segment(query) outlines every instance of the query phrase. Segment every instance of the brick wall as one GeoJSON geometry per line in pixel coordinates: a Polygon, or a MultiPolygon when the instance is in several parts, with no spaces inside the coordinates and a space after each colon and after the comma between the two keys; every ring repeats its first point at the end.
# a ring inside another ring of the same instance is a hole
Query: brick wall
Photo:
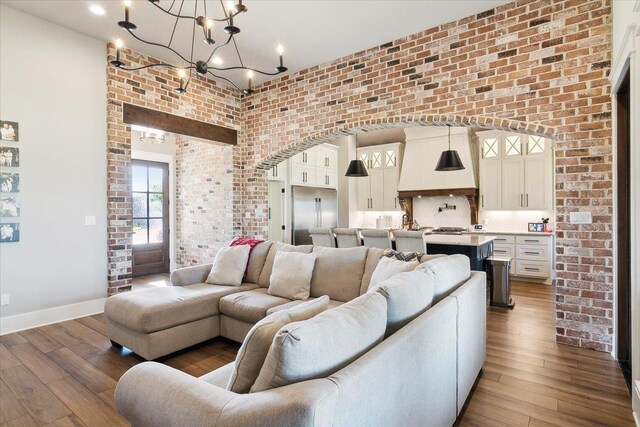
{"type": "Polygon", "coordinates": [[[611,55],[611,1],[548,0],[515,2],[298,72],[258,87],[257,93],[242,100],[243,115],[241,157],[245,171],[236,175],[235,207],[252,216],[243,222],[243,234],[263,236],[267,233],[267,192],[265,168],[302,149],[346,133],[386,126],[451,122],[551,135],[556,139],[557,269],[557,338],[559,342],[607,351],[612,347],[612,188],[611,123],[608,75],[611,55]],[[572,225],[568,223],[569,212],[585,209],[593,213],[594,225],[572,225]]]}
{"type": "Polygon", "coordinates": [[[233,167],[232,159],[233,150],[231,146],[219,145],[178,136],[176,140],[176,206],[176,266],[181,267],[212,262],[217,249],[228,244],[233,238],[233,167]]]}
{"type": "MultiPolygon", "coordinates": [[[[109,294],[130,290],[132,269],[131,250],[131,178],[130,174],[131,148],[130,127],[122,122],[122,103],[128,103],[206,122],[237,129],[240,129],[240,99],[236,92],[209,80],[198,78],[193,80],[186,94],[179,96],[173,90],[179,86],[179,80],[175,72],[159,69],[150,69],[133,72],[129,72],[109,66],[107,77],[108,110],[107,115],[108,146],[107,150],[108,168],[108,230],[109,294]]],[[[152,58],[124,49],[121,53],[121,60],[128,66],[146,65],[156,61],[152,58]]],[[[238,150],[233,150],[232,169],[239,169],[238,150]]],[[[114,59],[115,47],[110,43],[107,51],[110,60],[114,59]]],[[[239,218],[234,218],[235,224],[233,229],[237,230],[239,218]]]]}

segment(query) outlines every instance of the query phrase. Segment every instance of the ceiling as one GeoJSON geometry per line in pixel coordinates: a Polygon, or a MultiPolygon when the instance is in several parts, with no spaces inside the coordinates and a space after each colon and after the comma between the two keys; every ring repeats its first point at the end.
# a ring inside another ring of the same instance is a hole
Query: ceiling
{"type": "MultiPolygon", "coordinates": [[[[437,25],[490,9],[508,2],[496,0],[398,0],[382,1],[292,0],[288,1],[244,0],[249,11],[236,17],[235,24],[243,31],[235,37],[246,66],[272,71],[277,64],[276,46],[280,42],[285,48],[285,65],[293,72],[397,39],[437,25]]],[[[116,25],[123,17],[123,2],[115,0],[0,0],[2,4],[66,27],[100,40],[111,41],[121,38],[127,47],[176,65],[180,65],[173,54],[163,49],[146,45],[135,40],[116,25]],[[89,5],[101,5],[107,13],[102,17],[89,12],[89,5]]],[[[165,15],[146,0],[133,0],[130,21],[137,25],[136,35],[145,39],[167,43],[175,19],[165,15]]],[[[172,46],[182,53],[189,53],[191,45],[191,24],[186,20],[180,20],[172,46]]],[[[237,65],[237,57],[232,45],[219,50],[225,66],[237,65]]],[[[183,13],[192,14],[197,2],[198,14],[203,14],[203,0],[184,0],[183,13]]],[[[211,49],[197,38],[194,58],[207,58],[211,49]]],[[[208,16],[222,17],[220,1],[207,0],[208,16]]],[[[213,39],[220,43],[226,39],[221,25],[215,25],[213,39]]],[[[232,77],[241,88],[247,84],[245,74],[238,71],[232,77]]],[[[167,9],[174,0],[161,0],[159,4],[167,9]]],[[[258,75],[253,80],[257,83],[273,78],[258,75]]],[[[176,9],[183,0],[176,0],[176,9]]]]}

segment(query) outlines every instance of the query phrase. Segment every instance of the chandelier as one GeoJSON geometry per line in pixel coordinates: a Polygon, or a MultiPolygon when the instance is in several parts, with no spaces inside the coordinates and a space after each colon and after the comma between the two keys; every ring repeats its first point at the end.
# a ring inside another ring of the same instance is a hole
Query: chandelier
{"type": "Polygon", "coordinates": [[[127,71],[135,71],[153,67],[162,67],[176,70],[180,81],[180,86],[174,90],[180,94],[186,92],[191,81],[196,75],[204,76],[209,75],[225,81],[247,96],[255,92],[252,88],[252,79],[255,73],[270,76],[281,74],[289,70],[284,66],[283,59],[284,48],[278,44],[279,64],[273,72],[259,70],[245,65],[234,37],[242,31],[233,21],[239,14],[247,12],[247,8],[241,0],[236,5],[230,0],[226,5],[220,0],[220,6],[222,10],[222,17],[217,18],[207,15],[207,0],[195,0],[191,15],[186,13],[185,0],[171,0],[169,7],[159,5],[160,0],[147,0],[151,5],[166,14],[174,18],[174,23],[168,44],[145,40],[136,33],[137,26],[130,20],[131,9],[131,0],[124,0],[124,20],[118,22],[118,26],[125,30],[135,39],[148,45],[163,48],[175,55],[178,62],[183,64],[178,66],[163,62],[155,63],[138,67],[127,67],[120,59],[120,52],[123,46],[122,40],[118,39],[116,43],[116,59],[109,63],[114,66],[127,71]],[[189,54],[180,53],[172,44],[177,27],[181,20],[192,21],[191,49],[189,54]],[[222,62],[216,54],[221,49],[227,47],[234,48],[239,65],[221,67],[222,62]],[[242,89],[231,80],[219,74],[235,70],[247,70],[247,87],[242,89]],[[211,51],[207,58],[194,59],[194,46],[198,38],[211,47],[211,51]],[[222,43],[217,43],[212,37],[212,31],[216,22],[223,22],[226,40],[222,43]]]}

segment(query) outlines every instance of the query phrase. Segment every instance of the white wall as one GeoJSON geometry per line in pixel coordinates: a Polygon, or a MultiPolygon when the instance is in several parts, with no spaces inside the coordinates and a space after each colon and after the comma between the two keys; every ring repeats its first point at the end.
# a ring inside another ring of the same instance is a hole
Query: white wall
{"type": "MultiPolygon", "coordinates": [[[[4,325],[16,315],[106,297],[107,291],[106,113],[106,49],[104,43],[0,5],[0,119],[20,122],[20,169],[21,187],[18,196],[21,201],[21,242],[0,244],[0,289],[2,294],[10,294],[11,303],[0,310],[4,325]],[[96,226],[85,226],[85,215],[96,216],[96,226]]],[[[3,218],[1,222],[12,222],[10,218],[3,218]]]]}
{"type": "MultiPolygon", "coordinates": [[[[636,422],[640,427],[640,327],[640,320],[640,186],[636,184],[640,181],[640,127],[637,120],[632,119],[639,117],[638,105],[640,105],[640,56],[637,51],[640,46],[640,0],[613,0],[613,36],[612,69],[610,77],[612,84],[613,109],[612,114],[614,139],[616,134],[616,108],[614,95],[625,73],[627,62],[630,68],[631,83],[630,87],[631,111],[630,137],[631,143],[631,190],[631,287],[632,359],[632,377],[636,384],[632,393],[633,406],[636,422]]],[[[614,283],[617,283],[617,265],[614,265],[614,283]]],[[[616,158],[616,144],[614,140],[614,171],[616,158]]],[[[617,195],[614,195],[614,210],[617,206],[617,195]]],[[[614,307],[617,306],[617,294],[614,294],[614,307]]],[[[617,236],[614,235],[614,249],[617,245],[617,236]]],[[[614,324],[614,332],[617,332],[617,324],[614,324]]],[[[614,311],[614,322],[618,316],[614,311]]],[[[616,211],[613,218],[617,217],[616,211]]],[[[618,345],[615,341],[614,347],[618,345]]]]}

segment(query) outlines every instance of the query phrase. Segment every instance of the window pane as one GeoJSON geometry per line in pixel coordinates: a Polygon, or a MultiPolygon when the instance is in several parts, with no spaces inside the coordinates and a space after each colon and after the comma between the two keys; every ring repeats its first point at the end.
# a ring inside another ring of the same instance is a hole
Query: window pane
{"type": "Polygon", "coordinates": [[[517,155],[521,155],[521,144],[519,136],[507,136],[505,142],[505,154],[508,156],[517,155]]]}
{"type": "Polygon", "coordinates": [[[148,242],[147,237],[147,220],[143,219],[133,219],[133,244],[145,244],[148,242]]]}
{"type": "Polygon", "coordinates": [[[156,168],[149,168],[149,192],[163,192],[163,173],[162,169],[156,168]]]}
{"type": "Polygon", "coordinates": [[[150,225],[149,234],[149,243],[161,243],[163,240],[163,219],[152,219],[148,221],[150,225]]]}
{"type": "Polygon", "coordinates": [[[483,158],[487,158],[496,157],[498,156],[498,140],[495,138],[488,138],[483,141],[483,158]]]}
{"type": "Polygon", "coordinates": [[[147,191],[147,168],[143,166],[133,166],[132,171],[132,187],[133,191],[147,191]]]}
{"type": "Polygon", "coordinates": [[[133,193],[133,217],[136,218],[147,217],[147,193],[133,193]]]}
{"type": "Polygon", "coordinates": [[[149,193],[149,217],[163,217],[163,197],[162,193],[149,193]]]}

